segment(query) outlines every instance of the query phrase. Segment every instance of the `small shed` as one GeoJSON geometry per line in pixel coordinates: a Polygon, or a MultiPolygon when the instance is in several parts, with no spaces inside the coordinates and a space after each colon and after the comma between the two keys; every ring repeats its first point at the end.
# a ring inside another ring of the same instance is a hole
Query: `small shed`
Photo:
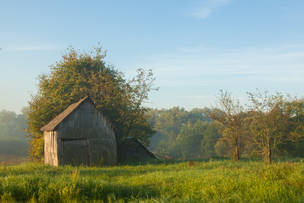
{"type": "Polygon", "coordinates": [[[118,142],[118,162],[122,164],[131,163],[147,163],[152,161],[156,161],[158,160],[153,153],[148,150],[142,143],[135,138],[133,137],[128,137],[118,142]]]}
{"type": "Polygon", "coordinates": [[[117,146],[115,134],[110,124],[100,112],[96,108],[90,97],[85,97],[76,103],[72,104],[65,110],[48,123],[48,124],[41,128],[44,134],[44,160],[45,164],[57,166],[62,165],[85,165],[89,166],[100,165],[113,165],[117,164],[117,146]]]}

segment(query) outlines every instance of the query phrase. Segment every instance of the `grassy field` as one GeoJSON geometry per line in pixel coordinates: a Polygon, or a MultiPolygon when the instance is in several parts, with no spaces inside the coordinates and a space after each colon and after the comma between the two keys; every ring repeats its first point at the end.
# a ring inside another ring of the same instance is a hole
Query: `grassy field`
{"type": "Polygon", "coordinates": [[[208,162],[194,162],[194,165],[187,162],[181,163],[134,166],[123,166],[99,168],[89,167],[81,167],[77,168],[68,166],[59,168],[34,164],[28,164],[16,166],[0,166],[0,202],[24,201],[37,202],[83,202],[96,200],[94,202],[156,202],[304,202],[304,165],[302,161],[292,162],[285,162],[267,165],[261,162],[241,162],[235,163],[231,161],[210,161],[208,162]]]}

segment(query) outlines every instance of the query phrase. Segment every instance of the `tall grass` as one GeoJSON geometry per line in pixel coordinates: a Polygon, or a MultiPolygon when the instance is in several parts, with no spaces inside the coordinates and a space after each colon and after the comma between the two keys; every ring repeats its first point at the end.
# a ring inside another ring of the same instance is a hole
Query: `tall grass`
{"type": "Polygon", "coordinates": [[[123,166],[99,168],[89,167],[55,167],[33,164],[28,164],[17,166],[1,166],[0,171],[0,200],[4,202],[18,201],[41,202],[93,202],[124,202],[128,201],[135,202],[304,202],[304,165],[301,161],[276,163],[271,165],[266,165],[261,162],[240,162],[236,163],[229,161],[211,161],[207,162],[196,162],[189,164],[187,162],[174,164],[165,164],[134,166],[123,166]]]}

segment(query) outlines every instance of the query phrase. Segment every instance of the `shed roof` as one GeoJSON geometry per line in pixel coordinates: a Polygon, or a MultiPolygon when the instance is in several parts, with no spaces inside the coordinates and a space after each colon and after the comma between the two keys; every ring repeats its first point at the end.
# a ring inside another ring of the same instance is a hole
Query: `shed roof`
{"type": "Polygon", "coordinates": [[[137,147],[133,145],[136,144],[149,154],[152,158],[156,158],[157,159],[154,154],[145,147],[137,138],[133,137],[128,137],[124,138],[120,144],[123,145],[124,145],[132,148],[137,147]]]}
{"type": "Polygon", "coordinates": [[[53,119],[47,124],[40,129],[42,131],[51,131],[53,130],[67,117],[79,106],[84,102],[88,100],[92,103],[93,103],[89,96],[87,96],[81,99],[77,102],[70,105],[62,112],[53,119]]]}

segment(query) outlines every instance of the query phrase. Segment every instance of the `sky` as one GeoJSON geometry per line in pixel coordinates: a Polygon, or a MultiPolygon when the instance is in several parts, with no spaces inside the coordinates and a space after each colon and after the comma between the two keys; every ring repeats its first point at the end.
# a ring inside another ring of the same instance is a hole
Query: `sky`
{"type": "Polygon", "coordinates": [[[220,89],[230,92],[242,101],[246,102],[246,92],[251,92],[256,90],[287,93],[293,96],[304,97],[304,0],[186,0],[120,0],[112,1],[98,0],[84,1],[70,0],[34,1],[0,0],[0,109],[19,112],[37,92],[39,75],[49,73],[51,65],[55,64],[65,52],[69,46],[86,51],[100,43],[107,52],[106,62],[125,74],[126,78],[134,76],[137,68],[152,69],[156,78],[155,85],[160,90],[151,92],[150,98],[144,105],[155,108],[168,108],[179,105],[187,109],[209,107],[213,106],[220,89]]]}

